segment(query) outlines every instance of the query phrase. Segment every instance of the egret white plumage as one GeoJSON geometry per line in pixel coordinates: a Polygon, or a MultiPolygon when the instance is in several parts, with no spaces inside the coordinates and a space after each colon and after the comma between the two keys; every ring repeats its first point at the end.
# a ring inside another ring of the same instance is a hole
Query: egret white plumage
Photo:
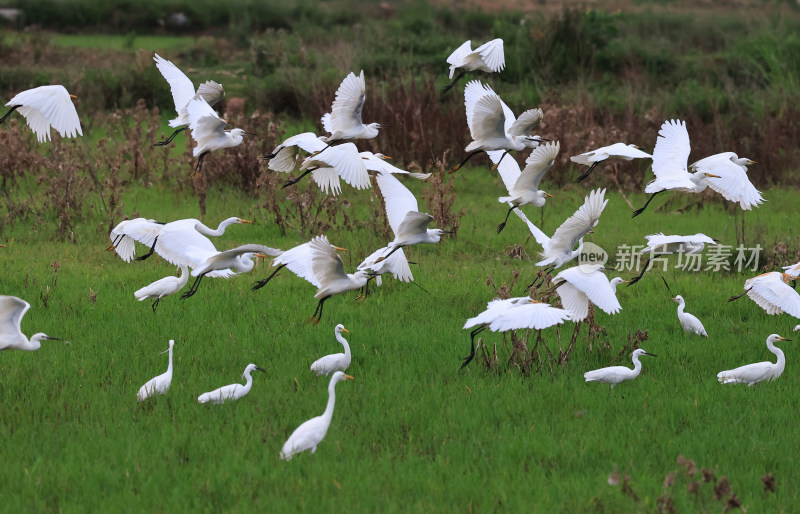
{"type": "Polygon", "coordinates": [[[606,313],[612,315],[618,313],[622,308],[616,296],[618,284],[627,282],[618,276],[609,280],[603,272],[598,269],[594,270],[588,270],[581,266],[576,266],[562,271],[555,276],[552,281],[562,302],[563,308],[570,312],[570,320],[576,322],[585,320],[588,316],[590,301],[606,313]]]}
{"type": "Polygon", "coordinates": [[[152,305],[152,309],[154,314],[161,298],[175,293],[184,287],[188,281],[189,274],[187,265],[180,265],[180,277],[170,276],[162,278],[134,292],[135,298],[139,301],[143,301],[150,298],[156,298],[152,305]]]}
{"type": "Polygon", "coordinates": [[[155,54],[154,60],[158,69],[169,85],[178,116],[169,121],[169,126],[176,129],[168,138],[157,143],[153,146],[164,146],[169,144],[176,136],[187,128],[190,122],[187,107],[189,102],[195,95],[199,95],[212,107],[224,98],[225,94],[222,85],[210,80],[199,85],[196,91],[191,80],[173,63],[155,54]]]}
{"type": "Polygon", "coordinates": [[[771,334],[766,341],[767,348],[777,357],[777,362],[773,363],[768,361],[745,365],[731,370],[723,371],[717,374],[718,382],[725,384],[733,384],[746,383],[749,387],[761,382],[775,380],[783,373],[785,366],[785,357],[782,350],[774,346],[774,343],[778,341],[792,341],[775,334],[771,334]]]}
{"type": "Polygon", "coordinates": [[[370,278],[370,274],[365,271],[357,271],[353,275],[345,272],[343,262],[336,250],[346,250],[330,244],[326,236],[317,236],[310,241],[312,271],[319,284],[315,298],[319,300],[317,306],[309,322],[319,323],[325,301],[333,295],[357,289],[365,288],[370,278]]]}
{"type": "Polygon", "coordinates": [[[475,355],[475,347],[474,340],[475,336],[487,328],[494,332],[523,329],[544,329],[563,322],[570,319],[570,313],[566,310],[554,307],[546,303],[539,302],[528,297],[517,297],[501,300],[494,300],[487,303],[487,309],[476,316],[467,320],[462,329],[475,328],[470,332],[471,344],[470,354],[463,359],[462,368],[469,364],[475,355]]]}
{"type": "Polygon", "coordinates": [[[356,189],[366,189],[371,186],[370,177],[364,162],[353,143],[346,143],[329,147],[304,159],[300,167],[303,172],[299,177],[284,184],[283,188],[296,183],[309,173],[312,173],[312,177],[323,192],[338,195],[341,191],[340,178],[356,189]]]}
{"type": "Polygon", "coordinates": [[[381,274],[390,273],[397,280],[404,282],[412,282],[414,279],[408,261],[402,248],[391,254],[393,247],[389,246],[378,249],[367,257],[358,265],[357,270],[370,272],[375,278],[377,286],[382,286],[381,274]],[[388,257],[382,258],[387,252],[391,253],[388,257]]]}
{"type": "Polygon", "coordinates": [[[363,69],[358,77],[352,72],[347,75],[338,88],[330,113],[324,114],[321,119],[324,128],[330,135],[324,138],[329,145],[333,145],[344,140],[376,138],[382,126],[378,123],[363,124],[362,119],[362,112],[366,97],[366,87],[363,69]]]}
{"type": "Polygon", "coordinates": [[[335,387],[337,383],[343,380],[353,380],[353,376],[347,375],[340,371],[336,371],[331,378],[328,388],[329,398],[324,413],[305,422],[295,429],[283,446],[280,454],[280,458],[288,461],[297,453],[308,450],[313,454],[318,446],[324,438],[330,425],[333,413],[335,402],[335,387]]]}
{"type": "Polygon", "coordinates": [[[273,260],[271,266],[277,268],[267,278],[256,282],[251,289],[254,291],[263,287],[285,266],[296,275],[306,280],[316,287],[321,286],[313,271],[312,266],[311,241],[297,246],[283,252],[273,260]]]}
{"type": "Polygon", "coordinates": [[[410,172],[399,168],[389,163],[390,157],[380,153],[373,153],[368,151],[364,151],[359,154],[365,162],[365,165],[368,171],[372,171],[380,173],[385,173],[403,175],[407,175],[417,179],[424,180],[430,177],[431,173],[422,173],[410,172]]]}
{"type": "Polygon", "coordinates": [[[619,142],[608,146],[603,147],[570,157],[570,161],[580,164],[590,166],[588,170],[577,178],[577,182],[584,180],[592,173],[597,165],[610,157],[618,157],[622,159],[630,161],[636,158],[652,158],[651,155],[639,149],[639,147],[633,144],[627,144],[619,142]]]}
{"type": "Polygon", "coordinates": [[[173,354],[174,340],[169,340],[169,349],[161,353],[168,353],[168,367],[166,372],[151,379],[140,388],[137,394],[137,401],[141,402],[148,398],[157,394],[162,395],[166,393],[170,387],[173,373],[173,354]]]}
{"type": "Polygon", "coordinates": [[[5,105],[11,109],[0,119],[1,124],[16,110],[25,118],[28,125],[35,134],[39,143],[51,140],[50,127],[54,128],[63,137],[72,138],[83,134],[77,112],[71,99],[78,97],[72,95],[61,85],[47,85],[20,92],[5,105]]]}
{"type": "Polygon", "coordinates": [[[342,324],[338,324],[335,328],[335,336],[337,340],[344,348],[344,353],[340,353],[327,355],[317,360],[311,364],[310,369],[318,375],[329,375],[336,371],[346,371],[351,362],[351,351],[347,340],[341,334],[341,332],[350,332],[342,324]]]}
{"type": "Polygon", "coordinates": [[[239,273],[245,273],[251,271],[254,266],[254,258],[266,258],[269,256],[279,256],[283,251],[258,244],[246,244],[232,249],[216,253],[207,257],[203,265],[192,270],[192,275],[196,278],[190,290],[181,295],[181,299],[187,299],[195,294],[203,277],[211,272],[229,269],[239,273]]]}
{"type": "Polygon", "coordinates": [[[690,169],[707,177],[713,177],[713,179],[706,178],[703,183],[721,195],[727,200],[734,202],[738,202],[742,210],[750,210],[765,201],[761,194],[749,180],[747,176],[747,166],[756,162],[746,158],[739,158],[735,152],[724,152],[704,158],[690,165],[690,169]]]}
{"type": "Polygon", "coordinates": [[[311,132],[306,132],[289,137],[282,142],[269,154],[264,154],[261,158],[269,160],[268,167],[270,170],[287,173],[291,173],[302,161],[300,152],[301,150],[309,154],[313,154],[321,151],[328,146],[325,142],[323,137],[318,136],[311,132]]]}
{"type": "MultiPolygon", "coordinates": [[[[465,106],[468,126],[473,140],[464,150],[469,153],[460,164],[451,168],[450,174],[461,168],[470,158],[479,153],[500,150],[505,152],[522,150],[528,148],[535,148],[541,143],[547,140],[538,136],[530,136],[531,131],[541,122],[544,113],[540,108],[529,109],[516,118],[511,110],[490,87],[477,81],[470,81],[465,90],[465,106]]],[[[497,168],[497,163],[492,169],[497,168]]]]}
{"type": "Polygon", "coordinates": [[[629,286],[638,282],[649,268],[650,261],[653,255],[681,254],[686,255],[695,255],[702,252],[706,244],[717,245],[718,241],[704,234],[700,233],[685,236],[675,235],[664,235],[663,232],[645,236],[647,243],[646,247],[637,252],[639,255],[650,254],[639,275],[631,279],[629,286]]]}
{"type": "Polygon", "coordinates": [[[746,294],[771,316],[785,312],[796,318],[800,318],[800,294],[787,284],[792,280],[796,280],[800,278],[787,273],[775,272],[768,272],[746,280],[744,286],[744,292],[739,295],[729,298],[729,302],[738,299],[746,294]]]}
{"type": "Polygon", "coordinates": [[[111,231],[109,235],[112,244],[107,246],[106,250],[110,252],[114,251],[126,262],[130,262],[135,256],[135,242],[141,239],[150,241],[150,247],[164,224],[160,223],[153,219],[146,219],[141,217],[128,220],[124,220],[117,224],[111,231]],[[132,234],[135,236],[128,236],[132,234]]]}
{"type": "Polygon", "coordinates": [[[639,376],[642,366],[639,357],[645,355],[657,357],[656,355],[649,353],[642,349],[636,349],[632,354],[632,359],[634,366],[633,370],[624,366],[615,366],[598,369],[584,373],[585,382],[599,382],[611,385],[611,390],[616,385],[624,381],[632,380],[639,376]]]}
{"type": "Polygon", "coordinates": [[[4,350],[13,349],[25,351],[34,351],[40,349],[42,340],[60,340],[43,333],[36,333],[29,338],[22,333],[21,328],[21,321],[27,311],[30,307],[29,303],[17,297],[11,296],[0,296],[0,350],[4,350]]]}
{"type": "Polygon", "coordinates": [[[243,140],[243,135],[257,135],[238,128],[230,130],[224,130],[227,122],[219,117],[202,95],[198,94],[191,99],[187,105],[188,118],[192,137],[197,143],[193,150],[193,157],[199,157],[194,172],[199,173],[202,169],[203,162],[207,154],[212,151],[238,146],[243,140]]]}
{"type": "Polygon", "coordinates": [[[691,332],[704,337],[709,337],[701,321],[695,316],[687,312],[684,312],[685,305],[685,301],[681,295],[678,295],[670,300],[674,301],[678,303],[677,314],[679,321],[685,332],[691,332]]]}
{"type": "Polygon", "coordinates": [[[545,173],[553,166],[560,148],[560,143],[556,142],[539,146],[533,150],[527,159],[525,168],[521,172],[515,160],[510,158],[505,160],[505,165],[502,160],[502,155],[495,161],[498,152],[491,152],[490,158],[495,162],[499,162],[498,171],[508,191],[509,196],[499,197],[498,201],[502,203],[508,203],[510,207],[503,222],[498,226],[497,233],[501,232],[505,226],[511,211],[529,203],[535,207],[542,207],[551,195],[539,189],[540,182],[545,173]]]}
{"type": "Polygon", "coordinates": [[[498,38],[487,42],[473,50],[471,48],[471,40],[466,41],[460,46],[448,57],[446,61],[450,66],[449,75],[449,79],[453,79],[451,83],[442,90],[440,94],[444,94],[455,86],[458,81],[468,72],[475,71],[482,71],[490,73],[496,73],[502,71],[505,66],[505,62],[503,44],[503,40],[498,38]],[[461,70],[454,80],[453,76],[456,70],[461,70]]]}
{"type": "Polygon", "coordinates": [[[224,386],[209,392],[201,394],[198,398],[198,403],[207,403],[220,404],[229,401],[237,400],[246,395],[250,392],[252,385],[252,371],[259,371],[266,374],[265,370],[252,363],[247,365],[242,375],[245,380],[245,384],[240,384],[236,383],[224,386]]]}

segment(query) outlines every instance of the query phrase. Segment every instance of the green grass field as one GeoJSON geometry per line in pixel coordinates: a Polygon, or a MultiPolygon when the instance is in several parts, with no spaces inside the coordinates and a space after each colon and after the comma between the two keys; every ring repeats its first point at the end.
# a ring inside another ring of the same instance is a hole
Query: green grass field
{"type": "MultiPolygon", "coordinates": [[[[676,463],[679,454],[728,479],[737,499],[751,512],[777,512],[797,503],[794,408],[800,399],[796,343],[784,343],[788,365],[780,380],[752,388],[720,386],[716,372],[773,357],[763,343],[771,332],[789,337],[796,321],[787,315],[769,316],[749,299],[727,302],[755,272],[731,273],[650,272],[637,286],[618,291],[623,311],[612,318],[599,311],[595,321],[604,327],[588,350],[585,324],[568,364],[555,365],[541,346],[542,367],[528,376],[505,364],[510,351],[501,334],[483,333],[484,343],[498,346],[500,372],[486,371],[478,360],[459,373],[470,339],[461,326],[495,296],[487,276],[499,287],[518,269],[522,275],[511,293],[519,296],[535,272],[534,260],[509,258],[511,246],[522,243],[531,258],[540,250],[514,215],[501,236],[494,233],[506,210],[495,201],[503,186],[482,167],[463,169],[456,176],[456,209],[465,208],[458,236],[408,250],[416,281],[429,292],[389,279],[361,305],[350,294],[329,299],[319,326],[305,324],[315,307],[314,288],[285,270],[264,289],[251,293],[250,286],[270,271],[264,262],[251,273],[227,281],[207,279],[193,299],[164,298],[154,315],[148,302],[135,302],[133,291],[175,270],[159,258],[128,264],[106,251],[107,227],[100,215],[88,214],[76,230],[77,244],[52,241],[51,221],[21,221],[4,233],[2,293],[19,296],[33,304],[22,325],[26,334],[42,331],[71,343],[48,342],[36,353],[7,351],[0,355],[0,475],[3,512],[348,511],[356,512],[461,511],[605,512],[658,511],[670,498],[678,512],[724,510],[724,502],[713,498],[713,484],[702,482],[696,495],[686,488],[694,480],[676,463]],[[328,380],[313,377],[307,366],[320,356],[340,351],[332,330],[338,322],[349,328],[354,381],[339,383],[332,427],[314,455],[304,453],[285,463],[277,457],[286,438],[301,422],[324,411],[328,380]],[[631,365],[628,354],[618,357],[632,332],[649,331],[642,347],[659,357],[645,358],[643,375],[614,389],[582,381],[584,371],[613,364],[631,365]],[[212,407],[196,403],[198,394],[235,381],[250,361],[268,371],[255,376],[251,394],[236,403],[212,407]],[[175,339],[175,373],[167,395],[137,405],[136,392],[146,380],[166,370],[168,339],[175,339]],[[707,340],[683,334],[661,274],[711,334],[707,340]],[[777,480],[776,492],[764,492],[761,477],[771,472],[777,480]],[[619,473],[621,485],[608,485],[609,474],[619,473]],[[675,474],[674,486],[663,485],[669,473],[675,474]]],[[[620,244],[643,244],[646,233],[704,233],[735,246],[733,211],[721,198],[669,193],[634,220],[622,193],[608,190],[609,204],[590,239],[610,251],[620,244]]],[[[313,234],[281,233],[256,199],[230,190],[210,190],[205,220],[210,226],[233,214],[255,220],[256,225],[231,227],[216,243],[220,248],[254,241],[283,249],[304,242],[313,234]]],[[[760,243],[771,252],[776,243],[796,244],[792,229],[796,190],[766,189],[767,204],[745,215],[747,244],[760,243]]],[[[330,241],[351,250],[343,256],[349,270],[384,241],[369,230],[367,220],[380,205],[371,192],[344,188],[355,228],[328,230],[330,241]]],[[[158,183],[149,189],[129,185],[124,196],[125,211],[164,220],[199,216],[195,198],[158,183]]],[[[558,189],[545,186],[555,197],[545,207],[543,229],[549,233],[578,206],[591,184],[558,189]]],[[[569,341],[573,325],[542,332],[550,352],[569,341]]],[[[418,195],[427,185],[416,181],[408,184],[418,195]]],[[[637,207],[646,197],[628,194],[637,207]]],[[[529,217],[538,223],[540,214],[528,208],[529,217]]]]}

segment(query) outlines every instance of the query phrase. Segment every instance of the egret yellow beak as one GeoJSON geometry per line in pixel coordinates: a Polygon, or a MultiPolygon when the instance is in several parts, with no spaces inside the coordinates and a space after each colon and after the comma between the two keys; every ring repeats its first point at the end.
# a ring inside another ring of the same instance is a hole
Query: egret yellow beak
{"type": "Polygon", "coordinates": [[[345,248],[344,248],[333,246],[334,249],[341,251],[349,251],[345,248]]]}
{"type": "Polygon", "coordinates": [[[269,256],[263,253],[255,253],[254,256],[260,258],[265,259],[269,257],[269,256]]]}
{"type": "Polygon", "coordinates": [[[75,95],[71,94],[70,95],[69,94],[70,98],[74,99],[78,99],[79,98],[75,95]]]}
{"type": "Polygon", "coordinates": [[[349,380],[354,380],[354,377],[345,374],[344,377],[344,379],[349,380]]]}
{"type": "Polygon", "coordinates": [[[345,332],[350,333],[350,331],[343,327],[342,328],[341,330],[345,332]]]}
{"type": "Polygon", "coordinates": [[[393,159],[389,156],[384,155],[383,154],[381,158],[385,160],[391,160],[393,159]]]}
{"type": "Polygon", "coordinates": [[[622,283],[628,283],[631,281],[627,280],[622,280],[621,284],[622,283]]]}
{"type": "Polygon", "coordinates": [[[544,195],[549,198],[551,198],[554,196],[550,194],[545,192],[544,195]]]}
{"type": "Polygon", "coordinates": [[[790,341],[792,340],[782,337],[777,338],[782,341],[790,341]]]}
{"type": "Polygon", "coordinates": [[[717,178],[722,178],[718,175],[709,173],[705,173],[706,177],[717,178]]]}
{"type": "Polygon", "coordinates": [[[675,297],[671,298],[672,301],[678,302],[679,300],[675,297]]]}
{"type": "Polygon", "coordinates": [[[747,161],[748,165],[758,164],[758,162],[757,161],[753,161],[748,159],[747,161]]]}
{"type": "Polygon", "coordinates": [[[255,222],[243,219],[239,219],[238,222],[239,223],[249,224],[253,224],[255,222]]]}

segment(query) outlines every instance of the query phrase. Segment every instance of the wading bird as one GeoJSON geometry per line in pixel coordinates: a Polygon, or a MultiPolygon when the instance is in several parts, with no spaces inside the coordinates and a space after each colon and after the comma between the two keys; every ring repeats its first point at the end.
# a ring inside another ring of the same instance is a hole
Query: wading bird
{"type": "Polygon", "coordinates": [[[157,222],[153,219],[140,218],[124,220],[117,224],[111,231],[109,235],[111,242],[105,249],[110,252],[115,251],[126,262],[130,262],[135,256],[135,241],[148,241],[147,246],[151,246],[161,230],[164,224],[157,222]]]}
{"type": "Polygon", "coordinates": [[[624,366],[614,366],[586,372],[584,376],[586,382],[599,382],[611,385],[611,390],[616,385],[624,381],[635,379],[640,374],[642,367],[639,357],[645,355],[657,357],[656,355],[649,353],[642,349],[636,349],[632,354],[632,358],[634,366],[633,370],[624,366]]]}
{"type": "Polygon", "coordinates": [[[324,193],[338,195],[341,191],[340,178],[356,189],[366,189],[371,186],[370,177],[364,162],[353,143],[346,143],[335,146],[329,147],[308,157],[302,163],[299,170],[303,172],[299,177],[284,184],[283,188],[295,184],[310,172],[313,179],[324,193]]]}
{"type": "Polygon", "coordinates": [[[152,309],[154,313],[162,297],[173,294],[183,288],[188,281],[189,273],[186,265],[180,265],[181,272],[179,277],[172,276],[164,277],[134,292],[135,298],[139,301],[143,301],[150,298],[156,298],[152,305],[152,309]]]}
{"type": "Polygon", "coordinates": [[[347,341],[341,334],[341,332],[349,332],[342,324],[338,324],[335,328],[335,336],[337,340],[344,348],[344,353],[340,353],[327,355],[317,360],[311,364],[310,369],[318,375],[329,375],[336,371],[345,371],[351,363],[351,353],[349,345],[347,341]]]}
{"type": "Polygon", "coordinates": [[[777,363],[773,363],[768,361],[746,365],[730,370],[721,372],[717,374],[718,382],[725,384],[733,384],[746,383],[749,387],[761,382],[774,380],[780,376],[784,370],[785,366],[785,358],[782,350],[774,346],[775,341],[792,341],[775,334],[771,334],[766,341],[767,348],[777,356],[777,363]]]}
{"type": "Polygon", "coordinates": [[[155,54],[154,60],[158,69],[169,85],[178,116],[169,121],[169,126],[176,129],[168,138],[157,143],[153,146],[164,146],[169,144],[176,136],[187,128],[190,122],[187,107],[189,102],[195,95],[199,95],[212,107],[224,98],[225,94],[222,85],[210,80],[199,85],[196,91],[190,79],[176,66],[170,61],[155,54]]]}
{"type": "MultiPolygon", "coordinates": [[[[508,191],[509,196],[497,198],[500,203],[508,203],[510,207],[503,222],[497,228],[498,234],[502,231],[506,224],[511,211],[529,203],[535,207],[542,207],[551,195],[539,189],[540,182],[545,173],[553,166],[560,147],[560,142],[544,144],[535,148],[526,160],[525,170],[520,170],[515,160],[510,158],[505,160],[507,164],[502,164],[502,155],[498,161],[499,165],[497,169],[508,191]]],[[[497,152],[490,152],[496,155],[490,157],[494,162],[497,152]]]]}
{"type": "Polygon", "coordinates": [[[168,353],[168,368],[166,372],[151,379],[140,388],[137,394],[137,401],[141,402],[148,398],[157,394],[163,395],[167,392],[171,384],[173,372],[173,354],[174,340],[169,340],[169,349],[161,353],[168,353]]]}
{"type": "Polygon", "coordinates": [[[304,279],[316,287],[320,288],[320,283],[314,274],[312,267],[311,241],[297,246],[283,252],[273,260],[271,266],[277,268],[267,278],[256,282],[251,289],[254,291],[263,287],[284,267],[286,267],[299,277],[304,279]]]}
{"type": "Polygon", "coordinates": [[[594,170],[597,165],[610,157],[618,157],[629,161],[638,158],[652,158],[651,155],[641,150],[636,145],[619,142],[608,146],[603,147],[570,157],[570,161],[580,164],[590,166],[588,170],[577,178],[576,182],[579,182],[587,178],[594,170]]]}
{"type": "Polygon", "coordinates": [[[362,271],[369,271],[371,275],[375,276],[376,285],[381,287],[382,283],[381,274],[390,273],[397,280],[404,282],[411,282],[414,280],[408,261],[402,248],[385,258],[381,258],[388,252],[391,252],[392,247],[389,246],[378,249],[367,257],[358,265],[357,270],[362,271]]]}
{"type": "Polygon", "coordinates": [[[474,328],[470,333],[471,345],[470,354],[464,358],[461,367],[462,369],[471,362],[475,355],[474,337],[487,328],[494,332],[504,332],[509,330],[528,329],[544,329],[571,319],[568,310],[553,307],[546,303],[542,303],[525,296],[506,299],[489,301],[487,305],[487,309],[476,316],[467,320],[462,329],[474,328]]]}
{"type": "Polygon", "coordinates": [[[547,140],[538,136],[530,136],[530,132],[541,122],[544,113],[540,108],[529,109],[516,118],[511,110],[490,87],[476,81],[470,81],[465,90],[465,105],[467,122],[473,141],[464,149],[468,154],[460,164],[451,168],[450,173],[457,171],[472,157],[482,152],[497,151],[505,151],[498,162],[491,168],[496,170],[506,153],[535,147],[547,140]]]}
{"type": "Polygon", "coordinates": [[[245,385],[236,383],[224,386],[210,392],[205,393],[198,396],[198,403],[207,403],[220,404],[232,400],[237,400],[249,393],[252,385],[252,371],[259,371],[266,374],[265,370],[251,363],[247,365],[242,375],[245,380],[245,385]]]}
{"type": "Polygon", "coordinates": [[[718,241],[700,233],[685,236],[675,235],[665,235],[661,233],[645,236],[647,242],[647,246],[638,252],[639,255],[650,254],[639,275],[631,279],[629,285],[630,286],[638,282],[649,268],[650,261],[653,255],[681,254],[686,256],[700,254],[707,244],[717,245],[718,241]]]}
{"type": "Polygon", "coordinates": [[[335,387],[337,383],[343,380],[353,380],[353,376],[347,375],[340,371],[336,371],[333,375],[329,383],[328,390],[329,398],[324,413],[320,416],[315,417],[303,423],[295,430],[284,444],[280,453],[280,458],[287,461],[291,459],[294,454],[307,450],[310,450],[312,454],[315,453],[317,445],[323,440],[330,425],[333,413],[335,402],[335,387]]]}
{"type": "Polygon", "coordinates": [[[685,305],[685,301],[681,295],[678,295],[670,300],[679,303],[677,310],[677,315],[684,332],[691,332],[704,337],[709,337],[703,325],[697,317],[684,311],[685,305]]]}
{"type": "Polygon", "coordinates": [[[746,280],[744,286],[744,292],[739,295],[729,298],[729,302],[738,299],[746,294],[771,316],[785,312],[800,320],[800,294],[788,285],[790,281],[800,279],[800,278],[787,273],[775,272],[768,272],[746,280]]]}
{"type": "Polygon", "coordinates": [[[324,128],[330,135],[324,138],[327,145],[334,145],[344,140],[376,138],[382,126],[378,123],[362,124],[362,112],[366,97],[366,88],[363,69],[360,74],[358,77],[352,72],[347,75],[338,88],[330,112],[323,115],[321,119],[324,128]]]}
{"type": "Polygon", "coordinates": [[[203,265],[193,270],[192,273],[196,278],[189,291],[181,295],[181,299],[187,299],[195,294],[203,277],[211,272],[229,269],[237,273],[245,273],[251,271],[254,266],[254,259],[280,255],[283,251],[256,244],[246,244],[229,250],[216,253],[207,257],[203,265]]]}
{"type": "Polygon", "coordinates": [[[424,180],[430,177],[431,173],[424,173],[410,172],[399,168],[389,163],[390,157],[380,153],[373,153],[368,151],[364,151],[359,153],[359,154],[365,162],[365,165],[368,171],[372,171],[380,173],[389,174],[407,175],[417,179],[424,180]]]}
{"type": "Polygon", "coordinates": [[[5,105],[11,109],[0,119],[0,124],[4,121],[16,110],[25,118],[29,127],[36,135],[38,142],[50,141],[50,127],[54,128],[63,137],[72,138],[82,134],[80,123],[75,107],[71,100],[77,96],[69,94],[62,85],[47,85],[24,91],[19,93],[5,105]]]}
{"type": "Polygon", "coordinates": [[[367,271],[357,271],[353,274],[349,274],[344,271],[344,263],[336,251],[345,249],[331,245],[326,236],[317,236],[310,241],[312,271],[319,284],[315,298],[319,300],[313,315],[308,321],[318,324],[321,319],[324,304],[327,299],[334,295],[357,289],[366,288],[367,284],[371,277],[367,271]]]}
{"type": "Polygon", "coordinates": [[[28,339],[21,331],[21,321],[27,311],[30,307],[30,304],[19,298],[12,296],[0,296],[0,350],[6,350],[13,349],[25,351],[34,351],[40,349],[42,340],[60,340],[57,338],[51,337],[43,333],[36,333],[28,339]]]}
{"type": "Polygon", "coordinates": [[[505,67],[505,61],[503,45],[503,40],[498,38],[490,41],[478,47],[473,51],[471,48],[471,40],[465,42],[460,46],[447,58],[446,62],[450,65],[449,78],[453,81],[440,92],[444,94],[455,86],[458,81],[468,72],[475,71],[482,71],[490,73],[496,73],[502,71],[505,67]],[[454,80],[453,76],[456,70],[460,70],[454,80]]]}
{"type": "Polygon", "coordinates": [[[704,180],[705,184],[728,200],[734,202],[739,202],[741,209],[750,210],[754,207],[758,207],[764,200],[761,194],[749,180],[747,176],[747,165],[756,164],[755,161],[745,158],[739,158],[737,154],[732,152],[725,152],[707,157],[696,162],[690,166],[691,171],[707,176],[717,176],[715,180],[704,180]]]}
{"type": "Polygon", "coordinates": [[[603,272],[599,270],[590,271],[581,266],[576,266],[560,272],[554,277],[552,281],[562,302],[563,308],[570,312],[570,321],[579,322],[584,320],[588,317],[590,301],[606,313],[611,315],[616,314],[622,309],[616,296],[618,284],[628,282],[619,277],[609,280],[603,272]]]}
{"type": "Polygon", "coordinates": [[[238,146],[243,142],[243,135],[257,135],[238,128],[226,131],[225,127],[227,122],[219,117],[216,113],[201,95],[197,94],[189,102],[186,108],[188,113],[189,125],[192,137],[197,143],[193,151],[193,156],[198,158],[194,172],[199,173],[202,169],[203,162],[207,154],[212,151],[238,146]]]}

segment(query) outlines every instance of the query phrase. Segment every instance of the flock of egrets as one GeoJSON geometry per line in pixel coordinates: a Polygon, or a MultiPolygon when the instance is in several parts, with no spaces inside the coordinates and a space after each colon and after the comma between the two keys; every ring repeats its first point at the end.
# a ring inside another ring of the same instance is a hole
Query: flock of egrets
{"type": "MultiPolygon", "coordinates": [[[[401,283],[414,281],[403,247],[424,243],[438,243],[446,230],[428,228],[435,217],[420,211],[416,198],[397,177],[427,179],[427,174],[411,173],[389,164],[387,156],[359,151],[354,141],[377,137],[382,126],[362,123],[366,86],[363,72],[348,74],[338,89],[330,111],[321,120],[326,136],[309,132],[290,136],[265,157],[270,171],[301,174],[285,183],[288,188],[309,174],[323,192],[338,195],[342,189],[341,181],[359,190],[371,187],[373,176],[381,193],[395,239],[365,258],[353,273],[347,273],[337,248],[323,235],[285,251],[253,243],[219,252],[208,237],[221,236],[230,225],[251,222],[232,216],[213,229],[194,218],[164,223],[142,217],[120,222],[111,232],[109,249],[126,261],[146,259],[155,253],[180,268],[180,276],[165,277],[134,292],[137,300],[153,299],[153,313],[163,298],[183,290],[191,275],[196,278],[182,300],[195,295],[204,277],[228,277],[253,270],[255,258],[272,257],[273,273],[254,284],[253,291],[263,288],[284,267],[316,287],[317,307],[308,322],[320,323],[325,302],[334,295],[360,289],[364,299],[370,281],[388,273],[401,283]],[[135,257],[136,242],[150,248],[148,253],[135,257]]],[[[485,329],[496,332],[524,329],[541,330],[567,322],[580,323],[589,316],[591,304],[610,315],[622,310],[615,291],[620,283],[638,281],[642,275],[627,281],[617,277],[610,280],[598,266],[577,265],[559,272],[549,281],[561,300],[560,308],[533,299],[552,272],[580,256],[586,235],[596,227],[607,202],[604,189],[590,190],[583,203],[549,237],[524,215],[522,206],[542,207],[552,195],[538,188],[543,177],[554,164],[561,145],[532,133],[545,116],[541,108],[528,109],[517,117],[492,88],[476,79],[465,84],[466,123],[473,140],[465,149],[466,157],[450,171],[455,172],[473,155],[486,151],[508,192],[497,200],[507,208],[498,233],[504,228],[512,211],[525,223],[542,250],[537,265],[546,269],[528,288],[532,296],[490,300],[485,311],[467,320],[463,328],[470,329],[471,349],[461,368],[475,357],[475,336],[485,329]],[[506,154],[530,150],[523,169],[506,154]]],[[[689,165],[690,143],[685,122],[670,120],[663,123],[651,155],[631,144],[617,143],[571,157],[573,162],[590,167],[578,180],[586,179],[598,164],[609,158],[651,159],[655,178],[644,189],[652,196],[633,216],[641,214],[656,194],[668,191],[697,193],[710,188],[747,211],[764,201],[747,177],[747,165],[754,163],[729,151],[711,156],[689,165]]],[[[212,109],[225,95],[221,85],[209,80],[195,89],[190,79],[171,62],[155,54],[155,64],[169,84],[178,116],[168,124],[176,130],[156,146],[166,146],[186,128],[195,142],[196,172],[201,172],[207,153],[239,145],[247,132],[239,128],[224,130],[227,123],[212,109]]],[[[24,118],[41,143],[50,139],[50,126],[66,138],[82,134],[77,112],[65,87],[54,84],[19,93],[6,104],[12,109],[0,120],[0,124],[16,109],[24,118]]],[[[344,374],[351,361],[350,348],[340,332],[348,330],[338,324],[334,333],[346,352],[317,359],[310,369],[319,375],[331,375],[328,404],[323,414],[300,425],[282,447],[282,459],[308,448],[313,453],[327,431],[333,413],[336,383],[353,377],[344,374]]],[[[800,296],[788,283],[800,275],[800,262],[781,272],[766,273],[745,281],[745,293],[769,314],[787,313],[800,319],[800,296]]],[[[447,58],[452,82],[441,93],[446,93],[468,72],[499,73],[505,66],[502,40],[495,39],[472,50],[468,40],[447,58]]],[[[0,297],[0,349],[36,350],[49,336],[38,332],[29,339],[21,333],[20,323],[30,304],[13,296],[0,297]]],[[[767,347],[778,356],[778,361],[753,364],[719,373],[719,382],[753,384],[778,377],[784,369],[784,355],[773,343],[786,340],[774,333],[767,338],[767,347]]],[[[715,241],[704,234],[684,235],[648,235],[647,254],[696,253],[715,241]]],[[[585,379],[614,385],[635,378],[641,371],[640,355],[652,355],[639,348],[632,353],[634,369],[618,366],[586,372],[585,379]]],[[[253,371],[264,371],[250,363],[243,373],[245,384],[232,384],[198,396],[199,403],[217,403],[238,399],[250,392],[253,371]]],[[[168,370],[144,384],[136,395],[139,401],[168,391],[172,378],[174,341],[170,340],[168,370]]],[[[699,319],[684,311],[685,301],[678,294],[678,319],[685,331],[709,337],[699,319]]]]}

